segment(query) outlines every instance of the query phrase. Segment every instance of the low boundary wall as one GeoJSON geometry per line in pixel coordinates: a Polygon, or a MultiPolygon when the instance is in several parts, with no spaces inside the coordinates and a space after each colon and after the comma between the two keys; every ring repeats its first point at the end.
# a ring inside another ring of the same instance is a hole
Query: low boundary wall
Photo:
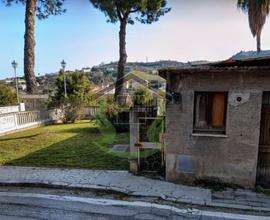
{"type": "Polygon", "coordinates": [[[3,114],[0,114],[0,136],[4,135],[11,132],[33,127],[43,124],[51,122],[52,120],[48,111],[35,111],[31,112],[19,112],[3,114]]]}

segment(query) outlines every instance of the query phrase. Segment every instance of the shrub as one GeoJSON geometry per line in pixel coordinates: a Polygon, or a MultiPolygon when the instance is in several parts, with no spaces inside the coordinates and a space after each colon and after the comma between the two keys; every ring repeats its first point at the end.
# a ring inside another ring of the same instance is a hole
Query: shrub
{"type": "Polygon", "coordinates": [[[64,111],[63,120],[62,118],[63,123],[75,123],[75,122],[78,118],[79,116],[77,107],[71,106],[67,106],[69,107],[65,107],[64,111]]]}
{"type": "Polygon", "coordinates": [[[63,113],[63,117],[62,119],[63,123],[75,123],[75,121],[79,118],[79,114],[80,106],[81,106],[80,101],[75,97],[71,96],[67,98],[66,98],[62,106],[61,105],[63,113]]]}
{"type": "Polygon", "coordinates": [[[15,90],[11,88],[4,85],[0,85],[0,105],[4,106],[7,105],[13,105],[17,104],[17,96],[15,90]]]}
{"type": "Polygon", "coordinates": [[[113,125],[117,132],[124,132],[129,131],[129,112],[123,111],[123,107],[124,108],[121,104],[121,106],[115,102],[114,97],[104,97],[99,103],[100,109],[99,107],[99,112],[97,118],[98,121],[100,119],[98,118],[106,117],[109,122],[113,125]]]}
{"type": "Polygon", "coordinates": [[[99,103],[100,108],[100,112],[101,112],[109,119],[117,115],[118,111],[118,104],[115,102],[113,97],[106,97],[102,99],[99,103]]]}
{"type": "Polygon", "coordinates": [[[90,104],[92,100],[91,85],[87,75],[81,72],[77,71],[74,73],[66,75],[66,81],[67,97],[65,97],[64,90],[64,74],[61,70],[59,74],[56,81],[56,91],[54,96],[50,96],[48,108],[58,108],[63,112],[61,120],[65,123],[75,122],[79,117],[79,111],[82,105],[86,105],[90,104]]]}
{"type": "Polygon", "coordinates": [[[134,93],[132,97],[133,105],[137,105],[144,106],[150,103],[153,99],[153,97],[151,91],[147,88],[141,88],[137,89],[134,93]]]}
{"type": "Polygon", "coordinates": [[[155,119],[151,124],[148,130],[147,131],[147,137],[150,142],[158,143],[160,138],[160,135],[162,131],[162,125],[163,121],[160,119],[155,119]]]}

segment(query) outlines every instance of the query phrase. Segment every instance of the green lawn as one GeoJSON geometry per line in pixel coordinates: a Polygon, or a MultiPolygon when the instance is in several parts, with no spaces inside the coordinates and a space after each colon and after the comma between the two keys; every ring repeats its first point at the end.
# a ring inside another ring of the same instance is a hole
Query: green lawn
{"type": "Polygon", "coordinates": [[[0,165],[25,166],[52,167],[68,167],[94,169],[123,170],[128,169],[128,160],[126,155],[111,154],[109,151],[114,143],[125,144],[129,142],[129,134],[114,134],[114,132],[107,129],[104,134],[94,122],[86,121],[82,121],[74,124],[53,125],[37,128],[0,137],[0,165]]]}

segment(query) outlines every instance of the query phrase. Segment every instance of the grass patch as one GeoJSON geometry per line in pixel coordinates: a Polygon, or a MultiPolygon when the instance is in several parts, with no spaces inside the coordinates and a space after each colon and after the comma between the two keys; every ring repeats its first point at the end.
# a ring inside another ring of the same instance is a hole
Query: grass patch
{"type": "MultiPolygon", "coordinates": [[[[97,169],[120,170],[128,170],[128,158],[119,155],[108,153],[114,143],[125,144],[129,143],[129,134],[115,134],[113,139],[107,140],[108,139],[100,130],[99,126],[93,121],[82,121],[74,124],[69,124],[53,125],[37,128],[0,137],[0,165],[25,166],[50,167],[76,168],[97,169]]],[[[107,133],[110,137],[110,132],[114,133],[114,131],[109,131],[108,129],[107,133]]]]}
{"type": "Polygon", "coordinates": [[[270,196],[270,189],[266,189],[260,186],[256,186],[255,190],[254,191],[254,192],[266,195],[266,196],[270,196]]]}

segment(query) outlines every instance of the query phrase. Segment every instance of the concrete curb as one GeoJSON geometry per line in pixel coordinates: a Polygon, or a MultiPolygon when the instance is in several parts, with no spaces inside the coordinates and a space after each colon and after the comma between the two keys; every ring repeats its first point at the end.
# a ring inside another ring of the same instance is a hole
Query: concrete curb
{"type": "Polygon", "coordinates": [[[134,213],[139,216],[148,215],[145,213],[150,213],[156,216],[168,219],[181,219],[185,218],[189,219],[216,220],[266,220],[270,217],[252,215],[236,214],[220,212],[208,211],[201,210],[197,209],[182,209],[178,208],[168,205],[164,205],[147,202],[128,201],[124,201],[108,199],[102,199],[86,198],[71,196],[63,196],[43,194],[21,193],[0,192],[0,201],[3,200],[9,204],[13,204],[15,198],[16,204],[33,205],[33,201],[35,201],[35,207],[40,203],[44,208],[44,200],[47,200],[48,207],[55,206],[49,201],[58,201],[66,203],[78,203],[87,205],[87,208],[80,205],[81,209],[75,208],[76,212],[86,212],[86,209],[89,213],[110,215],[111,214],[128,217],[134,216],[134,213]]]}
{"type": "Polygon", "coordinates": [[[270,208],[258,207],[251,206],[247,205],[231,204],[212,202],[213,201],[209,202],[191,201],[186,199],[180,199],[172,198],[161,196],[159,197],[155,196],[151,196],[143,194],[128,192],[125,190],[116,188],[99,186],[94,185],[90,186],[84,186],[72,184],[73,185],[61,185],[60,183],[56,184],[48,183],[34,183],[26,182],[22,183],[18,182],[0,182],[0,186],[5,186],[28,187],[51,188],[55,189],[78,190],[84,190],[101,191],[105,191],[109,193],[122,193],[126,195],[126,196],[149,197],[157,198],[161,199],[165,201],[180,203],[189,205],[193,205],[205,207],[213,208],[232,209],[242,211],[249,211],[260,212],[269,213],[270,215],[270,208]]]}
{"type": "Polygon", "coordinates": [[[197,206],[201,206],[215,208],[232,209],[246,211],[265,212],[270,213],[270,205],[262,206],[255,206],[249,203],[245,204],[229,203],[224,203],[221,201],[212,200],[212,194],[210,190],[196,187],[190,187],[178,185],[172,183],[149,179],[132,175],[126,171],[102,171],[73,169],[58,169],[22,167],[0,167],[0,186],[13,186],[40,187],[66,189],[94,190],[99,191],[99,190],[116,193],[122,193],[128,196],[159,198],[165,201],[174,202],[197,206]]]}
{"type": "Polygon", "coordinates": [[[16,167],[0,167],[0,184],[4,185],[23,185],[27,184],[29,186],[54,186],[68,188],[75,188],[101,190],[113,191],[122,193],[133,196],[153,197],[160,198],[165,200],[174,201],[192,204],[203,205],[211,201],[211,194],[210,190],[194,187],[183,186],[163,181],[160,181],[132,175],[126,171],[105,171],[73,169],[60,169],[56,168],[52,169],[46,168],[16,167]]]}
{"type": "Polygon", "coordinates": [[[158,196],[154,195],[150,195],[142,193],[134,192],[119,188],[113,187],[107,187],[96,185],[85,185],[73,184],[67,185],[59,183],[40,183],[34,182],[36,183],[26,182],[15,182],[9,181],[11,182],[0,182],[0,186],[4,186],[9,187],[7,186],[22,187],[27,187],[48,188],[60,189],[73,190],[87,190],[100,191],[104,191],[114,193],[121,193],[127,195],[125,196],[145,197],[149,197],[161,199],[165,201],[174,202],[192,205],[205,206],[212,206],[210,201],[208,204],[206,201],[193,200],[193,201],[188,199],[182,198],[167,197],[163,195],[158,196]]]}

